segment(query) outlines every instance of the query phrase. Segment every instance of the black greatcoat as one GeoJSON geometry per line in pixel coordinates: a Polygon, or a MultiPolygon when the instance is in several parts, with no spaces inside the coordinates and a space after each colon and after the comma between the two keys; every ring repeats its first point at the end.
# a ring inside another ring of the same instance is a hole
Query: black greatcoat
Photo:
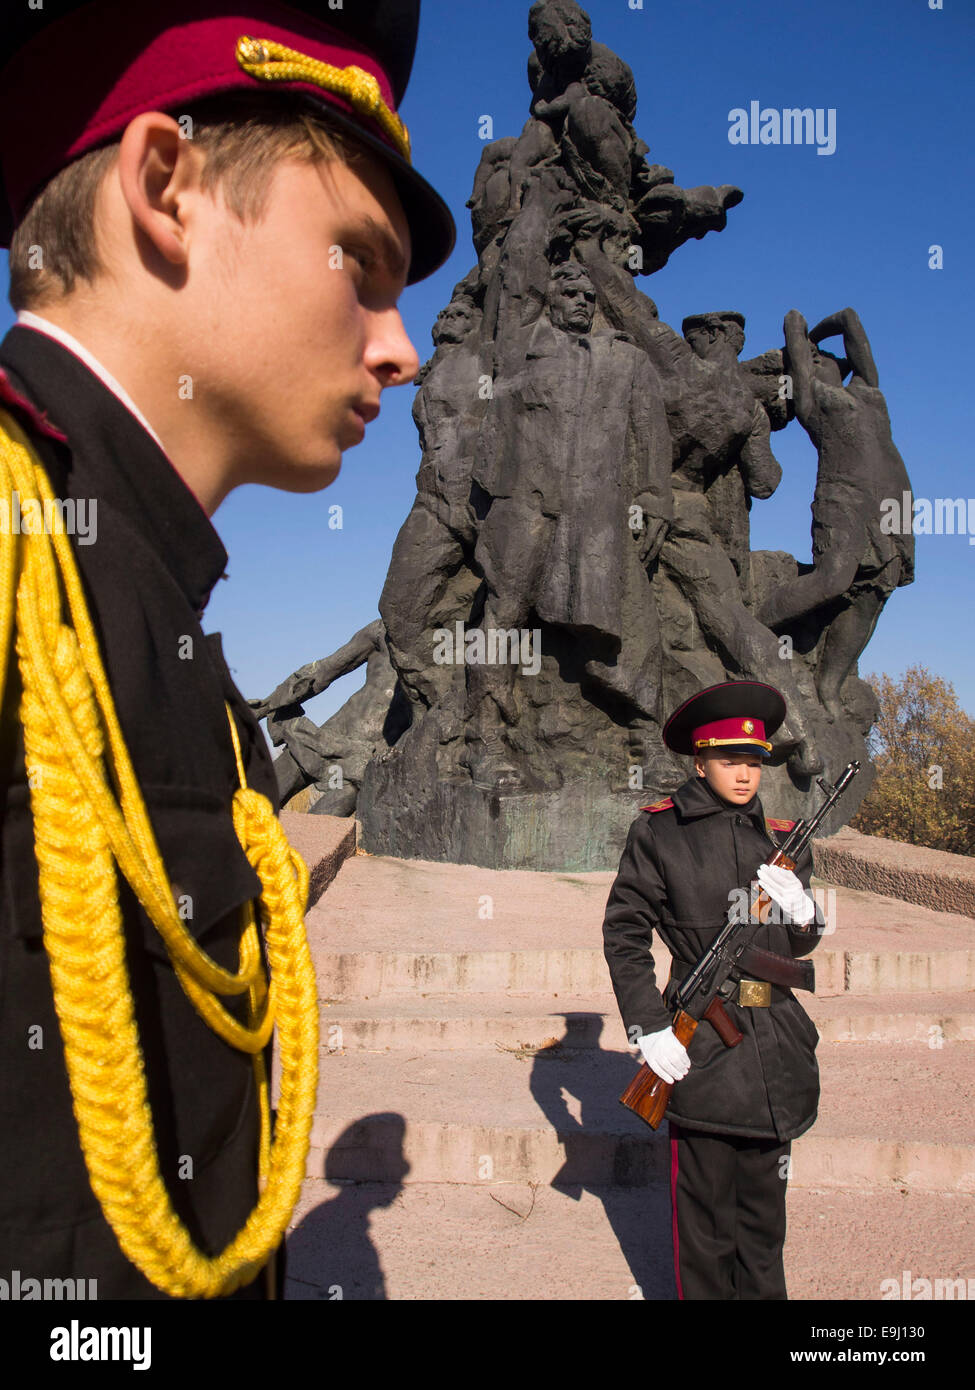
{"type": "MultiPolygon", "coordinates": [[[[259,882],[236,838],[229,809],[239,781],[224,703],[229,701],[239,733],[248,783],[278,806],[274,772],[262,732],[225,666],[219,634],[203,635],[200,622],[210,591],[227,564],[227,554],[206,513],[156,443],[122,402],[72,352],[34,329],[18,325],[0,344],[0,364],[13,386],[69,438],[67,448],[30,430],[57,496],[98,500],[95,542],[73,545],[121,726],[165,864],[192,934],[224,968],[237,968],[241,906],[261,892],[259,882]]],[[[12,651],[0,743],[0,1271],[20,1270],[21,1277],[97,1279],[98,1298],[165,1298],[123,1255],[90,1187],[75,1124],[43,941],[31,815],[21,727],[15,717],[22,686],[12,651]]],[[[178,1213],[201,1248],[214,1255],[236,1234],[256,1201],[259,1124],[251,1060],[216,1037],[199,1018],[177,983],[160,938],[123,879],[120,888],[131,975],[162,1172],[178,1213]]],[[[264,1280],[260,1277],[235,1297],[263,1297],[264,1280]]],[[[227,1007],[243,1009],[240,995],[227,1007]]]]}
{"type": "MultiPolygon", "coordinates": [[[[732,888],[748,889],[757,868],[774,846],[757,796],[743,806],[729,806],[697,774],[675,791],[673,808],[642,813],[632,825],[608,901],[603,929],[606,955],[617,1000],[631,1041],[671,1024],[673,990],[727,921],[732,888]],[[655,980],[651,943],[654,930],[675,958],[670,981],[662,996],[655,980]]],[[[791,1140],[810,1128],[816,1117],[820,1086],[815,1052],[819,1033],[791,990],[772,986],[770,1007],[742,1007],[726,1002],[726,1011],[745,1037],[735,1048],[727,1048],[709,1023],[701,1021],[687,1049],[692,1065],[685,1078],[674,1086],[667,1116],[690,1129],[750,1137],[791,1140]]],[[[752,944],[788,957],[807,955],[819,942],[821,931],[800,932],[779,923],[759,927],[752,944]]],[[[807,891],[813,866],[808,849],[795,869],[807,891]]]]}

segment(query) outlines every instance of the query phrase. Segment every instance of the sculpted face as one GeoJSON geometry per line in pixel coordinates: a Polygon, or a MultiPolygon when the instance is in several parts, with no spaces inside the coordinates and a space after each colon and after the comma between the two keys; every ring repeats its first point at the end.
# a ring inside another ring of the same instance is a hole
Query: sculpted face
{"type": "Polygon", "coordinates": [[[814,370],[818,379],[827,385],[842,386],[843,382],[843,375],[839,363],[831,356],[820,352],[814,345],[812,351],[812,357],[814,370]]]}
{"type": "Polygon", "coordinates": [[[595,308],[595,292],[587,276],[558,276],[553,279],[550,296],[550,311],[553,324],[566,331],[578,334],[588,333],[591,327],[595,308]]]}
{"type": "Polygon", "coordinates": [[[744,346],[745,334],[739,323],[732,319],[721,319],[716,317],[703,324],[696,325],[685,333],[686,339],[697,356],[703,360],[718,363],[735,363],[744,346]]]}
{"type": "Polygon", "coordinates": [[[724,340],[732,356],[736,360],[743,349],[745,341],[744,331],[738,323],[733,321],[727,321],[724,326],[724,340]]]}
{"type": "Polygon", "coordinates": [[[433,333],[434,342],[438,345],[442,343],[460,343],[465,338],[471,327],[473,320],[471,307],[465,301],[457,301],[445,307],[438,316],[433,333]]]}
{"type": "Polygon", "coordinates": [[[695,756],[695,768],[697,775],[703,777],[717,794],[729,805],[744,805],[758,792],[764,760],[757,754],[722,754],[710,753],[705,756],[695,756]]]}
{"type": "Polygon", "coordinates": [[[576,4],[558,6],[550,0],[546,5],[533,5],[529,13],[529,37],[543,66],[550,70],[569,55],[579,60],[588,55],[586,51],[591,41],[591,26],[585,13],[576,4]]]}

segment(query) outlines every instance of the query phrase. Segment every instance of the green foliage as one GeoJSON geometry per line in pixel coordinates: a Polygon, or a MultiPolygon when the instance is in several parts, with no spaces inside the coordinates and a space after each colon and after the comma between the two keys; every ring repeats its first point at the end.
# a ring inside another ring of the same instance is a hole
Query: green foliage
{"type": "Polygon", "coordinates": [[[866,677],[879,702],[879,716],[868,741],[877,775],[874,785],[850,825],[861,832],[962,854],[975,855],[975,721],[959,707],[953,686],[920,666],[911,667],[898,683],[886,675],[866,677]]]}

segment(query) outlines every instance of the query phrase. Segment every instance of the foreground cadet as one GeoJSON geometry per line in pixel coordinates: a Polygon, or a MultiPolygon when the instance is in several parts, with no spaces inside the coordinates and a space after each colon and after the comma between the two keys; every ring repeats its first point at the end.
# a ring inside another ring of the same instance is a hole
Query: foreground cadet
{"type": "Polygon", "coordinates": [[[96,1281],[98,1299],[272,1297],[284,1264],[276,1255],[301,1185],[315,1096],[318,994],[303,927],[308,873],[277,822],[275,778],[262,734],[201,617],[229,558],[209,519],[227,493],[244,482],[309,493],[325,488],[377,413],[382,389],[412,381],[419,363],[396,308],[402,289],[436,270],[451,252],[455,228],[444,202],[411,167],[408,133],[396,113],[413,64],[419,0],[360,0],[354,5],[202,0],[50,0],[7,7],[0,44],[0,222],[10,253],[10,298],[20,318],[0,347],[0,773],[2,848],[0,911],[0,1267],[25,1277],[96,1281]],[[283,1079],[272,1138],[267,1083],[272,1023],[278,1028],[283,1079]]]}
{"type": "Polygon", "coordinates": [[[811,987],[808,964],[798,961],[819,943],[821,918],[808,891],[813,859],[807,849],[799,859],[796,872],[762,863],[793,822],[766,820],[758,794],[763,759],[772,753],[771,737],[786,719],[786,702],[773,686],[737,680],[705,689],[679,707],[664,726],[663,740],[673,752],[694,756],[694,774],[671,797],[646,808],[632,826],[607,905],[603,929],[606,957],[625,1026],[655,1074],[674,1086],[666,1113],[670,1123],[675,1275],[679,1298],[710,1300],[785,1300],[783,1253],[791,1141],[814,1124],[818,1102],[817,1031],[791,990],[811,987]],[[723,1008],[743,1038],[730,1047],[707,1021],[698,1026],[687,1049],[675,1035],[671,1023],[674,989],[699,959],[755,879],[779,910],[751,938],[759,964],[763,951],[776,954],[768,973],[783,983],[744,978],[736,969],[723,992],[723,1008]],[[656,984],[650,943],[655,930],[672,956],[671,976],[662,996],[656,984]]]}

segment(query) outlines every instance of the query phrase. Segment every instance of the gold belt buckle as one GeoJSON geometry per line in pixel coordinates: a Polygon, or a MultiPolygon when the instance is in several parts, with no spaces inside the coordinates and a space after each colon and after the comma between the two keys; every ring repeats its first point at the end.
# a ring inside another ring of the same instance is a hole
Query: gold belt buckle
{"type": "Polygon", "coordinates": [[[740,979],[737,1003],[743,1007],[769,1007],[771,1000],[771,987],[769,981],[758,981],[746,979],[740,979]]]}

